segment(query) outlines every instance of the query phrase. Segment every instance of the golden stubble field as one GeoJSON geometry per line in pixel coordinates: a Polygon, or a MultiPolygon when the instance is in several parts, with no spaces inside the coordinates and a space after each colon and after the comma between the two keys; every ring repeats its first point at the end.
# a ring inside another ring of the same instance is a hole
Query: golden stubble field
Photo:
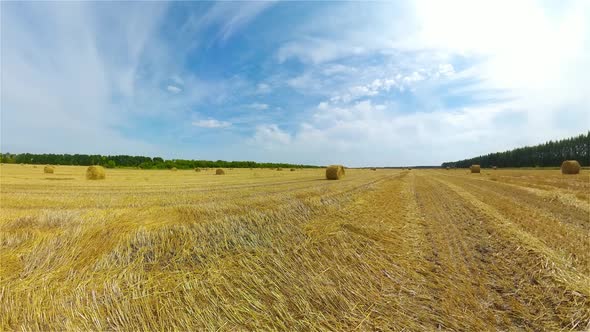
{"type": "Polygon", "coordinates": [[[586,169],[580,175],[562,176],[558,170],[483,170],[481,174],[469,174],[467,170],[349,170],[341,181],[325,181],[323,170],[226,170],[226,175],[216,176],[213,171],[107,170],[107,180],[89,181],[84,178],[85,167],[57,166],[54,174],[43,174],[43,166],[0,165],[0,330],[344,330],[481,330],[587,330],[590,323],[590,174],[586,169]]]}

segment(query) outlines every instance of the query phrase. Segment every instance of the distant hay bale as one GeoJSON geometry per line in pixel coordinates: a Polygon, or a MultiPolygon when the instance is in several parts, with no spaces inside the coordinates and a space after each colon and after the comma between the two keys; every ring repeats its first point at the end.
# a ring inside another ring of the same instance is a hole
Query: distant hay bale
{"type": "Polygon", "coordinates": [[[493,170],[497,170],[497,166],[493,166],[492,168],[493,170]]]}
{"type": "Polygon", "coordinates": [[[444,169],[449,170],[450,170],[450,166],[449,168],[448,166],[444,169]]]}
{"type": "Polygon", "coordinates": [[[581,167],[578,161],[576,160],[565,160],[561,165],[561,170],[562,174],[579,174],[581,167]]]}
{"type": "Polygon", "coordinates": [[[201,169],[199,168],[195,168],[195,172],[201,172],[201,169]]]}
{"type": "Polygon", "coordinates": [[[343,166],[341,165],[331,165],[326,168],[326,178],[329,180],[338,180],[344,177],[345,175],[345,170],[343,166]]]}
{"type": "Polygon", "coordinates": [[[292,172],[296,170],[293,168],[290,169],[291,173],[292,172]]]}
{"type": "Polygon", "coordinates": [[[470,167],[471,174],[472,173],[479,173],[481,172],[481,168],[480,165],[475,165],[475,164],[470,167]]]}
{"type": "Polygon", "coordinates": [[[54,167],[52,166],[45,166],[44,169],[44,173],[51,174],[55,173],[54,172],[54,167]]]}
{"type": "Polygon", "coordinates": [[[177,171],[177,168],[176,167],[172,167],[171,170],[172,171],[177,171]]]}
{"type": "Polygon", "coordinates": [[[225,173],[223,169],[217,169],[216,171],[216,175],[224,175],[225,173]]]}
{"type": "Polygon", "coordinates": [[[96,180],[105,179],[106,175],[105,170],[102,166],[89,166],[86,172],[86,179],[91,180],[96,180]]]}
{"type": "Polygon", "coordinates": [[[378,169],[376,168],[371,168],[372,171],[376,171],[378,169]]]}
{"type": "Polygon", "coordinates": [[[281,171],[284,169],[280,168],[276,168],[277,171],[281,171]]]}

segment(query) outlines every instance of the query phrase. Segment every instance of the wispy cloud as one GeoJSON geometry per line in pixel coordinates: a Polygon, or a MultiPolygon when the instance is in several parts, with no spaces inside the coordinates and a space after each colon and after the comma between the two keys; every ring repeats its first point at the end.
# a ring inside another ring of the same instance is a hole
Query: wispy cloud
{"type": "Polygon", "coordinates": [[[590,86],[590,3],[582,0],[565,1],[548,7],[545,2],[532,0],[487,2],[455,0],[443,2],[420,0],[412,2],[340,2],[296,4],[281,2],[150,3],[74,2],[23,3],[2,2],[2,32],[1,147],[3,151],[116,153],[151,154],[208,151],[210,158],[239,158],[321,163],[375,164],[434,163],[575,134],[588,129],[590,97],[582,87],[590,86]],[[220,143],[213,151],[199,140],[187,138],[205,136],[220,143]],[[223,129],[231,130],[198,130],[194,127],[223,129]],[[306,9],[294,12],[290,6],[306,9]],[[22,131],[34,133],[23,138],[22,131]]]}
{"type": "Polygon", "coordinates": [[[182,89],[176,86],[170,85],[168,85],[167,88],[168,91],[176,94],[177,93],[181,92],[182,90],[182,89]]]}
{"type": "Polygon", "coordinates": [[[256,110],[265,110],[269,108],[269,106],[268,104],[260,103],[254,103],[247,105],[247,109],[248,108],[256,110]]]}
{"type": "Polygon", "coordinates": [[[215,119],[205,119],[207,120],[202,120],[194,121],[192,124],[197,127],[206,128],[226,128],[231,126],[232,125],[230,122],[217,120],[215,119]]]}
{"type": "Polygon", "coordinates": [[[272,90],[271,86],[269,84],[263,83],[258,83],[256,87],[256,93],[261,94],[266,94],[271,92],[272,90]]]}
{"type": "MultiPolygon", "coordinates": [[[[171,132],[178,131],[191,115],[187,110],[205,102],[219,103],[224,98],[230,82],[199,79],[197,74],[183,65],[190,43],[186,41],[163,38],[161,29],[169,13],[169,3],[161,2],[147,4],[78,2],[74,3],[2,3],[2,147],[3,151],[20,151],[106,153],[159,154],[168,149],[160,146],[162,140],[150,135],[143,135],[142,122],[153,121],[162,129],[161,134],[169,136],[171,132]],[[24,128],[37,133],[29,139],[14,140],[24,128]]],[[[192,35],[183,38],[198,39],[204,36],[192,35]]],[[[234,29],[246,23],[242,18],[240,25],[233,25],[234,29]]]]}
{"type": "Polygon", "coordinates": [[[183,79],[178,75],[173,75],[171,78],[172,81],[176,84],[180,86],[184,85],[184,79],[183,79]]]}
{"type": "Polygon", "coordinates": [[[248,24],[255,18],[275,3],[274,1],[234,2],[225,2],[216,2],[207,10],[205,14],[198,12],[192,14],[184,26],[184,30],[194,34],[199,31],[204,30],[212,26],[217,26],[217,37],[220,41],[225,42],[229,40],[235,33],[248,24]]]}
{"type": "Polygon", "coordinates": [[[283,147],[291,142],[291,136],[286,132],[282,130],[275,124],[256,125],[255,133],[253,138],[252,143],[257,146],[261,146],[265,148],[270,149],[277,147],[280,149],[285,148],[283,147]]]}
{"type": "Polygon", "coordinates": [[[127,137],[113,128],[124,122],[125,114],[116,104],[116,100],[134,98],[137,94],[137,73],[148,39],[166,11],[166,4],[156,3],[139,6],[131,4],[118,4],[111,8],[105,4],[76,2],[70,3],[2,3],[2,150],[25,151],[111,153],[115,152],[154,151],[154,147],[146,142],[127,137]],[[34,137],[16,139],[23,130],[35,131],[34,137]],[[101,24],[108,17],[111,24],[101,24]],[[137,22],[142,22],[140,30],[137,22]]]}

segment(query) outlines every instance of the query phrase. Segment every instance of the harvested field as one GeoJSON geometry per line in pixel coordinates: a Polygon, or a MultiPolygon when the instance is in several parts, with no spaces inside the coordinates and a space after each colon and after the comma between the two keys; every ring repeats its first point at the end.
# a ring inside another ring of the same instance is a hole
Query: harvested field
{"type": "Polygon", "coordinates": [[[511,330],[549,331],[590,329],[590,171],[564,176],[557,170],[484,169],[476,177],[462,169],[436,170],[346,169],[346,176],[339,181],[325,180],[325,169],[299,169],[295,172],[237,168],[223,176],[215,176],[215,170],[139,170],[109,169],[105,180],[85,181],[86,167],[61,166],[52,179],[31,166],[0,165],[0,330],[337,330],[476,331],[511,330]]]}

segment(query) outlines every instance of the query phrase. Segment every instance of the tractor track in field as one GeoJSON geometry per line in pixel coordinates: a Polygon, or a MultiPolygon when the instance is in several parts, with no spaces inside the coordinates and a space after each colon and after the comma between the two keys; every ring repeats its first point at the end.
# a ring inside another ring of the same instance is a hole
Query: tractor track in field
{"type": "Polygon", "coordinates": [[[370,244],[374,262],[383,266],[380,272],[382,276],[380,295],[370,310],[375,318],[363,322],[365,328],[385,327],[398,331],[402,325],[411,330],[431,330],[438,329],[459,331],[478,330],[510,330],[514,328],[533,331],[544,330],[578,330],[590,326],[590,293],[583,287],[584,277],[574,272],[559,270],[570,268],[558,261],[554,262],[538,250],[539,243],[532,244],[523,241],[522,233],[514,234],[505,227],[504,221],[482,211],[472,198],[465,195],[462,189],[430,175],[425,176],[408,173],[401,177],[382,182],[374,192],[369,192],[358,202],[344,205],[338,215],[320,216],[323,237],[334,233],[338,229],[370,244]],[[380,321],[386,312],[395,313],[397,319],[380,321]],[[581,281],[570,283],[571,277],[582,277],[581,281]]]}
{"type": "Polygon", "coordinates": [[[418,205],[426,220],[427,229],[426,233],[432,248],[430,260],[435,266],[434,274],[438,277],[434,287],[440,316],[446,318],[446,324],[441,327],[456,330],[469,330],[508,329],[516,327],[528,330],[580,329],[588,326],[590,318],[590,293],[583,286],[588,279],[578,273],[570,271],[568,266],[545,255],[543,245],[534,240],[529,243],[523,233],[513,233],[511,227],[488,213],[483,213],[478,203],[474,203],[474,198],[462,193],[462,187],[457,187],[430,175],[417,177],[416,188],[418,205]],[[464,317],[455,315],[464,312],[464,317]]]}
{"type": "Polygon", "coordinates": [[[590,216],[584,211],[562,203],[558,200],[539,199],[536,195],[519,189],[490,182],[481,183],[477,180],[453,178],[450,182],[460,186],[480,200],[493,207],[506,218],[512,221],[523,230],[537,237],[554,250],[564,252],[564,256],[570,257],[573,265],[586,274],[590,273],[590,216]]]}
{"type": "Polygon", "coordinates": [[[416,196],[417,204],[426,222],[425,234],[430,247],[430,251],[426,258],[432,265],[431,287],[434,302],[432,307],[436,312],[440,320],[437,327],[455,330],[485,329],[489,323],[495,322],[499,328],[504,328],[509,325],[505,318],[499,317],[490,308],[494,306],[503,307],[503,300],[484,286],[490,283],[488,274],[482,274],[481,265],[486,263],[486,259],[482,253],[490,250],[488,233],[483,230],[477,217],[473,212],[466,208],[460,199],[456,199],[448,189],[437,185],[429,179],[418,177],[416,181],[416,196]],[[465,317],[457,317],[452,314],[463,312],[465,317]]]}
{"type": "MultiPolygon", "coordinates": [[[[492,186],[521,195],[526,197],[528,202],[539,205],[544,208],[549,208],[544,203],[562,203],[558,205],[552,204],[553,208],[558,207],[559,210],[562,210],[564,206],[569,206],[571,211],[586,214],[586,221],[590,221],[588,217],[590,214],[590,200],[586,199],[580,199],[575,195],[577,194],[583,197],[588,193],[587,185],[582,189],[578,188],[577,192],[571,189],[575,185],[571,185],[567,187],[562,186],[538,186],[530,183],[498,181],[497,177],[493,176],[489,178],[479,176],[467,178],[453,174],[449,174],[441,172],[436,173],[446,178],[451,178],[457,180],[468,180],[474,184],[477,183],[487,186],[492,186]]],[[[582,185],[576,185],[575,187],[582,187],[582,185]]]]}
{"type": "MultiPolygon", "coordinates": [[[[530,188],[512,184],[479,179],[474,179],[462,177],[456,177],[448,176],[447,179],[452,179],[454,183],[464,184],[475,190],[481,190],[477,193],[483,196],[487,193],[491,193],[495,194],[495,198],[499,198],[503,197],[511,200],[519,206],[525,206],[544,211],[552,215],[563,222],[572,224],[581,230],[590,231],[589,207],[582,204],[567,204],[556,198],[562,193],[559,189],[551,195],[551,193],[547,191],[539,189],[531,192],[530,188]],[[544,192],[542,195],[538,191],[544,192]]],[[[492,203],[496,199],[490,199],[492,203]]],[[[584,201],[577,200],[581,203],[584,201]]]]}

